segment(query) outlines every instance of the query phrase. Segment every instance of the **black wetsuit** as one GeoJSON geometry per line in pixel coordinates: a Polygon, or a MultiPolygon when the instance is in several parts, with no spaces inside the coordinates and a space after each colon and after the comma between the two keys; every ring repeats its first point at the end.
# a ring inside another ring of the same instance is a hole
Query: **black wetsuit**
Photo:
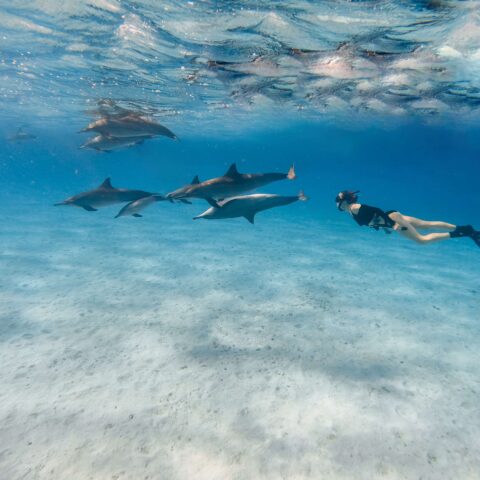
{"type": "Polygon", "coordinates": [[[367,225],[377,230],[380,228],[394,228],[395,222],[388,216],[390,213],[397,212],[394,210],[390,210],[386,212],[376,207],[361,204],[361,205],[357,214],[352,214],[355,221],[361,226],[367,225]]]}

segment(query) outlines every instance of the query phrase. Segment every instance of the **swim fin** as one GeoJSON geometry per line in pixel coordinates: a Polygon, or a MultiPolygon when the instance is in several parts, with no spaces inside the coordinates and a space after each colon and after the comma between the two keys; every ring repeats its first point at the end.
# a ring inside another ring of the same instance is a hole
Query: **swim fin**
{"type": "Polygon", "coordinates": [[[473,239],[473,235],[476,233],[474,229],[471,225],[467,225],[465,226],[456,226],[455,231],[454,229],[451,233],[450,231],[450,237],[453,238],[458,238],[471,236],[473,239]]]}

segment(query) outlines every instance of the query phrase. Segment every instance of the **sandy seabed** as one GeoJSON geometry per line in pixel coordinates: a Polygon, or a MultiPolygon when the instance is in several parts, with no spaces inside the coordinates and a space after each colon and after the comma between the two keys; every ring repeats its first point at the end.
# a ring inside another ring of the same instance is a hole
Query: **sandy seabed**
{"type": "Polygon", "coordinates": [[[4,210],[0,244],[0,480],[38,479],[147,480],[373,479],[480,480],[480,276],[480,251],[467,239],[424,247],[357,227],[349,222],[324,225],[316,220],[296,220],[293,205],[278,215],[274,211],[258,215],[255,227],[242,220],[191,222],[191,217],[203,209],[197,205],[151,208],[143,219],[125,218],[112,220],[116,208],[95,213],[46,207],[33,216],[29,206],[4,210]]]}

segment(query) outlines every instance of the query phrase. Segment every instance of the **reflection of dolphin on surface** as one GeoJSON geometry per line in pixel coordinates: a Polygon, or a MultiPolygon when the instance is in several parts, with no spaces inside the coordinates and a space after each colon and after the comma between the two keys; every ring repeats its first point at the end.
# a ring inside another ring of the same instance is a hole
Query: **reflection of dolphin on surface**
{"type": "Polygon", "coordinates": [[[172,199],[199,198],[205,199],[210,198],[221,199],[259,188],[273,182],[285,179],[294,180],[296,176],[293,164],[287,173],[273,173],[243,174],[239,173],[234,162],[223,176],[200,182],[197,175],[193,180],[192,183],[167,194],[167,198],[172,199]]]}
{"type": "Polygon", "coordinates": [[[83,192],[68,198],[65,201],[55,204],[55,206],[70,205],[80,207],[88,211],[95,211],[99,208],[119,203],[130,202],[137,200],[141,198],[151,196],[152,193],[139,190],[134,190],[114,188],[111,184],[109,177],[98,188],[85,192],[83,192]]]}
{"type": "Polygon", "coordinates": [[[290,204],[299,200],[304,202],[308,199],[302,191],[296,196],[285,196],[270,194],[255,194],[228,198],[219,202],[209,199],[208,201],[212,206],[203,213],[195,217],[194,220],[202,218],[207,219],[221,219],[243,217],[253,224],[255,215],[261,211],[290,204]]]}
{"type": "Polygon", "coordinates": [[[12,135],[10,135],[7,139],[12,142],[19,142],[31,140],[38,138],[36,137],[38,136],[25,132],[22,127],[19,127],[16,133],[12,135]]]}
{"type": "Polygon", "coordinates": [[[158,194],[152,194],[152,195],[140,198],[129,203],[123,207],[115,217],[116,218],[123,216],[127,216],[142,217],[142,216],[139,212],[146,208],[150,205],[154,203],[159,201],[163,201],[167,200],[166,197],[158,194]]]}
{"type": "Polygon", "coordinates": [[[80,132],[86,132],[95,131],[106,137],[142,137],[165,136],[173,139],[177,139],[176,135],[166,127],[149,119],[134,113],[128,113],[122,115],[108,116],[98,119],[91,123],[84,129],[80,132]]]}
{"type": "Polygon", "coordinates": [[[129,147],[143,143],[145,139],[153,138],[152,136],[148,136],[140,137],[142,136],[128,137],[111,137],[102,135],[98,135],[92,138],[91,138],[84,143],[80,148],[89,148],[105,152],[109,152],[116,149],[127,147],[129,147]]]}

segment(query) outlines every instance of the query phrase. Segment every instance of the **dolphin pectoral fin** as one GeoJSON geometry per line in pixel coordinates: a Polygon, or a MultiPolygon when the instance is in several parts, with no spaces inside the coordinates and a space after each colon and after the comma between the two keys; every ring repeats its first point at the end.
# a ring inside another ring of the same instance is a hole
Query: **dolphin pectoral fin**
{"type": "Polygon", "coordinates": [[[255,215],[254,213],[252,214],[243,215],[245,216],[243,217],[247,219],[245,220],[247,220],[252,224],[254,224],[254,219],[255,215]]]}
{"type": "Polygon", "coordinates": [[[212,207],[219,208],[219,206],[217,202],[217,201],[212,198],[205,198],[205,199],[212,207]]]}
{"type": "Polygon", "coordinates": [[[132,216],[138,218],[143,217],[141,214],[135,213],[133,214],[132,215],[132,216]]]}
{"type": "Polygon", "coordinates": [[[182,203],[191,205],[192,203],[191,201],[184,199],[180,199],[178,200],[182,203]]]}
{"type": "Polygon", "coordinates": [[[87,211],[92,211],[90,212],[96,211],[98,210],[90,206],[83,206],[81,207],[87,211]]]}

